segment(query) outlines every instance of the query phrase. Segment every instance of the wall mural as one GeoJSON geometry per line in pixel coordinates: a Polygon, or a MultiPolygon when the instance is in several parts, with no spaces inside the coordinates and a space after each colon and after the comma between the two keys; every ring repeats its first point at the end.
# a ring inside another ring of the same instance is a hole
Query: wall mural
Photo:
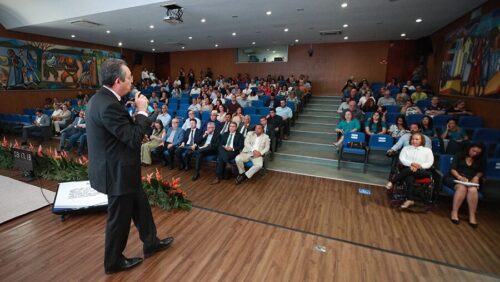
{"type": "Polygon", "coordinates": [[[27,41],[0,37],[0,90],[39,89],[70,89],[97,88],[100,86],[99,69],[100,65],[108,58],[120,58],[120,53],[50,44],[48,43],[27,41]]]}
{"type": "Polygon", "coordinates": [[[447,50],[442,64],[441,71],[440,93],[447,95],[457,95],[490,98],[500,98],[500,8],[491,13],[481,16],[465,26],[447,35],[445,39],[445,50],[447,50]]]}

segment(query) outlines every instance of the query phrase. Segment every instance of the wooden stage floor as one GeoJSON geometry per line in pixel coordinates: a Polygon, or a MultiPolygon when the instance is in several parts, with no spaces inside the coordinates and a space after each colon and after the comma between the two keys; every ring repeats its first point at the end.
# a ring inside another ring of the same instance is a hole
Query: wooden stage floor
{"type": "MultiPolygon", "coordinates": [[[[209,168],[197,182],[191,182],[191,172],[162,169],[162,175],[169,177],[181,177],[181,185],[187,191],[195,206],[191,212],[166,212],[154,207],[153,212],[160,237],[171,235],[177,239],[171,249],[147,259],[141,266],[127,272],[106,276],[103,269],[103,253],[105,214],[74,216],[63,222],[47,207],[0,225],[0,276],[2,281],[73,281],[136,280],[153,281],[400,281],[500,281],[500,207],[480,202],[478,218],[480,227],[476,230],[467,225],[465,217],[457,227],[448,220],[451,199],[443,199],[437,208],[426,214],[403,212],[390,208],[384,188],[353,183],[269,171],[237,187],[232,180],[226,180],[215,186],[209,185],[214,176],[214,168],[209,168]],[[372,196],[362,195],[357,192],[360,187],[372,189],[372,196]],[[313,248],[318,245],[324,246],[327,252],[319,252],[313,248]]],[[[142,256],[142,245],[133,227],[125,253],[126,256],[142,256]]],[[[43,180],[43,186],[55,191],[56,183],[43,180]]],[[[1,175],[12,175],[11,171],[0,171],[1,175]]],[[[143,172],[151,172],[155,167],[147,167],[143,172]]]]}

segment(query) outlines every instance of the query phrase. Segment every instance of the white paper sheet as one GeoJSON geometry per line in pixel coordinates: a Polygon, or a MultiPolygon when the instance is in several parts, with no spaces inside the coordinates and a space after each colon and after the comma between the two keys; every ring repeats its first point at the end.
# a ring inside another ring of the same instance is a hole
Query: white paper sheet
{"type": "Polygon", "coordinates": [[[108,200],[106,195],[95,190],[90,186],[90,181],[78,181],[76,182],[70,182],[60,183],[59,186],[56,198],[54,202],[54,209],[77,209],[95,206],[107,205],[108,200]]]}
{"type": "Polygon", "coordinates": [[[467,182],[456,180],[454,180],[455,183],[462,184],[466,186],[479,186],[477,187],[481,186],[477,183],[467,182]]]}

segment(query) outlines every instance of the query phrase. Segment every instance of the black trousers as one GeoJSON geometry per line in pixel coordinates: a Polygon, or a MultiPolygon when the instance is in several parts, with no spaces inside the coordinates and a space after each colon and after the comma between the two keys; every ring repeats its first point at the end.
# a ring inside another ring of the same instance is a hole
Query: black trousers
{"type": "Polygon", "coordinates": [[[416,190],[414,185],[415,181],[415,178],[422,178],[429,177],[431,174],[430,170],[420,169],[414,172],[408,167],[404,167],[406,168],[401,169],[399,173],[394,176],[393,182],[401,184],[403,181],[406,183],[407,191],[407,198],[410,200],[418,200],[421,198],[419,194],[416,190]]]}
{"type": "Polygon", "coordinates": [[[217,150],[209,146],[209,147],[202,148],[195,151],[194,151],[193,155],[195,158],[195,172],[197,172],[199,173],[201,167],[201,163],[204,157],[209,155],[213,155],[217,154],[217,150]]]}
{"type": "Polygon", "coordinates": [[[152,215],[151,209],[145,193],[141,188],[135,193],[117,196],[112,196],[108,195],[108,210],[106,230],[104,263],[105,269],[109,269],[119,264],[124,259],[123,252],[126,246],[130,229],[131,220],[133,220],[134,224],[138,230],[141,241],[144,243],[144,248],[150,248],[155,246],[159,241],[155,224],[152,215]]]}
{"type": "Polygon", "coordinates": [[[234,151],[227,151],[221,147],[219,147],[217,161],[216,170],[216,174],[218,178],[222,178],[224,174],[224,172],[226,165],[229,161],[234,160],[235,158],[238,154],[238,152],[234,151]]]}

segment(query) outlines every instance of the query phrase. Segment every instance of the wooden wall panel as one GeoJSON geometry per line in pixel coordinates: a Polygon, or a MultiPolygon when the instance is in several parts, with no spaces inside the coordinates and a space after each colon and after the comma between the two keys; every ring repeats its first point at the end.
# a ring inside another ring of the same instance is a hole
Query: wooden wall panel
{"type": "Polygon", "coordinates": [[[396,77],[398,81],[405,82],[410,78],[413,71],[418,65],[418,58],[416,52],[415,40],[402,40],[398,41],[393,41],[389,43],[388,62],[386,76],[389,81],[392,77],[396,77]]]}
{"type": "Polygon", "coordinates": [[[366,78],[370,81],[385,81],[386,67],[378,62],[382,59],[387,59],[388,53],[388,41],[382,42],[343,43],[321,44],[313,44],[314,54],[311,58],[307,52],[309,45],[298,45],[289,47],[288,63],[265,63],[239,64],[235,63],[235,49],[224,49],[176,52],[170,53],[170,73],[174,78],[182,66],[186,71],[192,67],[198,77],[201,70],[205,70],[208,66],[212,68],[214,74],[222,74],[226,76],[233,76],[239,73],[248,73],[253,76],[261,76],[269,74],[281,74],[285,76],[292,74],[297,76],[301,74],[308,74],[313,82],[314,95],[340,95],[340,90],[349,76],[355,75],[358,80],[366,78]]]}

